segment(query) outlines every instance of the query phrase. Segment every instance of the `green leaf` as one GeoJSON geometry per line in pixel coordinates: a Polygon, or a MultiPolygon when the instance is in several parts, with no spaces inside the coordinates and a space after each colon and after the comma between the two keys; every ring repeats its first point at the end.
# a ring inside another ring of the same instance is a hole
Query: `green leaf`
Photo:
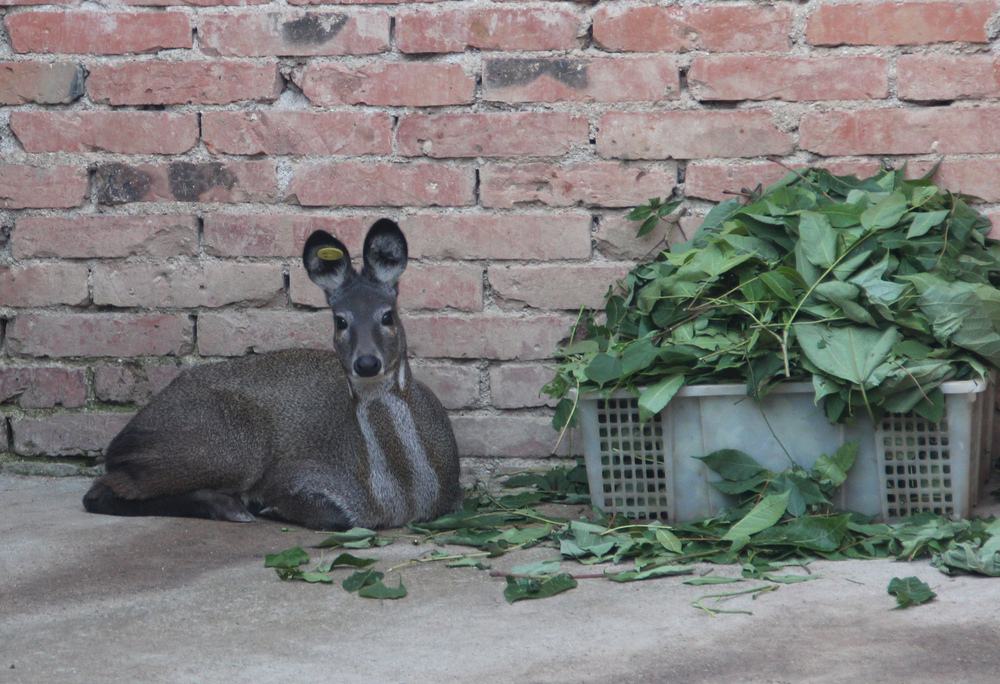
{"type": "Polygon", "coordinates": [[[623,371],[621,359],[608,355],[610,354],[602,353],[596,355],[586,367],[585,371],[586,377],[600,386],[618,380],[622,377],[623,371]]]}
{"type": "Polygon", "coordinates": [[[861,386],[867,386],[875,369],[883,363],[888,356],[899,335],[898,329],[893,326],[881,331],[855,326],[835,328],[824,325],[796,323],[794,327],[796,336],[804,353],[810,362],[826,373],[861,386]]]}
{"type": "Polygon", "coordinates": [[[362,598],[384,599],[393,600],[403,598],[408,594],[400,576],[398,585],[394,587],[387,586],[380,580],[371,583],[365,584],[359,589],[358,594],[362,598]]]}
{"type": "Polygon", "coordinates": [[[831,456],[821,455],[812,468],[816,477],[823,482],[828,482],[831,487],[838,488],[845,482],[849,471],[854,464],[857,456],[859,446],[857,442],[846,442],[831,456]]]}
{"type": "Polygon", "coordinates": [[[667,550],[678,554],[682,552],[682,543],[671,531],[665,528],[655,528],[655,534],[656,540],[667,550]]]}
{"type": "Polygon", "coordinates": [[[790,493],[787,491],[781,494],[766,496],[738,522],[725,533],[721,540],[735,542],[749,537],[776,524],[787,509],[790,493]]]}
{"type": "Polygon", "coordinates": [[[784,275],[778,272],[768,271],[760,275],[760,279],[771,292],[786,302],[794,305],[798,303],[798,298],[795,292],[795,283],[790,279],[784,275]]]}
{"type": "Polygon", "coordinates": [[[736,583],[746,581],[742,578],[712,576],[705,576],[684,580],[682,583],[686,585],[698,586],[727,584],[732,583],[736,583]]]}
{"type": "Polygon", "coordinates": [[[941,224],[950,212],[947,210],[941,210],[922,213],[918,213],[914,215],[913,221],[905,237],[909,239],[923,236],[933,228],[941,224]]]}
{"type": "Polygon", "coordinates": [[[893,577],[888,586],[888,593],[896,598],[897,608],[901,609],[923,604],[933,599],[936,595],[927,584],[914,576],[903,578],[893,577]]]}
{"type": "Polygon", "coordinates": [[[316,569],[319,572],[328,572],[333,569],[339,567],[344,567],[365,568],[376,563],[376,559],[370,558],[363,558],[355,556],[349,553],[342,553],[331,560],[322,562],[316,569]]]}
{"type": "Polygon", "coordinates": [[[862,226],[868,231],[881,231],[896,226],[907,211],[908,207],[905,196],[900,192],[893,192],[878,203],[863,212],[860,218],[862,226]]]}
{"type": "Polygon", "coordinates": [[[384,578],[384,573],[370,569],[365,569],[359,570],[343,580],[342,587],[349,592],[355,592],[366,586],[379,582],[384,578]]]}
{"type": "Polygon", "coordinates": [[[638,400],[640,411],[647,418],[657,414],[663,410],[684,384],[684,375],[672,375],[642,390],[638,400]]]}
{"type": "Polygon", "coordinates": [[[522,600],[547,598],[577,587],[577,581],[571,576],[565,573],[542,579],[538,578],[518,578],[507,576],[507,585],[504,591],[504,596],[508,603],[512,603],[522,600]]]}
{"type": "Polygon", "coordinates": [[[660,565],[647,570],[637,571],[627,571],[606,575],[607,579],[617,582],[627,582],[638,581],[666,576],[672,576],[689,574],[693,574],[693,567],[686,565],[660,565]]]}
{"type": "Polygon", "coordinates": [[[703,457],[695,457],[703,462],[709,468],[727,480],[735,482],[742,482],[751,479],[767,471],[759,463],[746,453],[732,449],[723,449],[711,453],[703,457]]]}
{"type": "Polygon", "coordinates": [[[799,225],[800,243],[809,262],[821,268],[829,268],[837,258],[837,237],[835,232],[826,216],[815,212],[807,211],[801,213],[799,225]]]}
{"type": "Polygon", "coordinates": [[[376,536],[376,531],[364,528],[356,527],[345,531],[333,533],[312,548],[326,548],[347,547],[348,544],[353,544],[349,548],[367,548],[371,546],[373,541],[376,536]],[[363,545],[356,545],[359,541],[363,545]]]}
{"type": "Polygon", "coordinates": [[[309,562],[309,555],[300,547],[296,546],[285,550],[275,554],[267,554],[265,557],[265,567],[282,568],[295,568],[309,562]]]}

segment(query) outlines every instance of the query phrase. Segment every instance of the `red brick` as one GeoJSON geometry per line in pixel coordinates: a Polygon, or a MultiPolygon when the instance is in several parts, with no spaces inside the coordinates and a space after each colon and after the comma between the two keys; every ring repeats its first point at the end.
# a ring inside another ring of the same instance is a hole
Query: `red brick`
{"type": "Polygon", "coordinates": [[[897,62],[897,89],[900,99],[923,101],[961,99],[995,98],[1000,96],[1000,61],[989,55],[901,55],[897,62]]]}
{"type": "Polygon", "coordinates": [[[860,2],[818,6],[809,17],[806,29],[806,40],[813,45],[901,45],[946,42],[988,43],[987,23],[996,6],[993,1],[936,0],[929,2],[860,2]]]}
{"type": "Polygon", "coordinates": [[[827,156],[858,154],[911,154],[934,153],[944,154],[1000,152],[1000,107],[967,108],[948,108],[923,109],[885,109],[850,111],[838,111],[805,114],[800,124],[800,147],[827,156]]]}
{"type": "MultiPolygon", "coordinates": [[[[684,192],[685,196],[717,201],[731,198],[747,190],[753,191],[759,184],[765,187],[781,179],[790,172],[788,165],[765,161],[736,164],[725,162],[704,162],[698,161],[687,164],[684,192]]],[[[825,168],[838,175],[854,175],[860,177],[866,177],[875,174],[880,168],[879,160],[852,160],[832,161],[812,165],[825,168]]],[[[803,164],[794,164],[793,168],[805,168],[803,164]]]]}
{"type": "Polygon", "coordinates": [[[202,50],[205,54],[227,56],[342,55],[384,53],[389,47],[389,14],[383,11],[360,11],[347,14],[340,12],[297,12],[204,14],[199,19],[199,37],[202,50]]]}
{"type": "Polygon", "coordinates": [[[86,168],[81,167],[54,165],[36,167],[20,164],[8,164],[0,163],[0,209],[47,208],[69,208],[79,206],[88,194],[88,180],[86,168]]]}
{"type": "Polygon", "coordinates": [[[628,273],[634,264],[618,262],[579,264],[516,265],[490,266],[488,273],[488,278],[500,306],[526,306],[544,309],[554,309],[577,310],[582,306],[589,308],[603,308],[606,294],[610,286],[628,273]]]}
{"type": "MultiPolygon", "coordinates": [[[[400,224],[408,240],[410,256],[414,258],[449,259],[539,259],[585,259],[590,257],[590,215],[583,212],[567,213],[459,214],[420,213],[400,218],[400,224]]],[[[312,215],[236,215],[210,214],[205,217],[203,240],[206,252],[215,256],[300,257],[304,240],[315,230],[325,230],[339,237],[354,256],[359,255],[366,231],[378,216],[336,217],[312,215]]]]}
{"type": "Polygon", "coordinates": [[[122,0],[123,4],[135,6],[187,6],[198,7],[221,6],[250,6],[268,4],[271,0],[122,0]]]}
{"type": "Polygon", "coordinates": [[[431,62],[382,62],[360,65],[351,65],[335,63],[311,63],[294,79],[310,102],[317,105],[362,104],[378,106],[439,106],[471,103],[474,99],[475,81],[460,64],[431,62]]]}
{"type": "Polygon", "coordinates": [[[594,237],[598,250],[606,257],[612,259],[631,259],[647,261],[656,254],[656,250],[665,248],[668,240],[672,243],[681,239],[679,224],[675,221],[661,221],[654,230],[640,238],[636,236],[641,223],[626,219],[624,212],[609,212],[601,216],[594,237]]]}
{"type": "Polygon", "coordinates": [[[548,206],[587,206],[628,207],[646,201],[649,197],[668,195],[676,184],[676,168],[674,164],[632,165],[608,161],[556,165],[544,163],[500,164],[487,164],[481,170],[480,196],[483,206],[507,208],[521,204],[538,202],[548,206]]]}
{"type": "Polygon", "coordinates": [[[138,164],[106,163],[96,167],[94,182],[98,202],[102,204],[118,204],[134,202],[213,202],[232,203],[273,201],[277,194],[277,180],[274,162],[263,161],[227,162],[194,162],[179,161],[166,164],[138,164]]]}
{"type": "Polygon", "coordinates": [[[645,57],[569,58],[521,58],[515,57],[493,58],[485,60],[483,83],[483,99],[504,102],[565,102],[570,101],[593,102],[657,102],[678,97],[680,84],[677,66],[673,57],[664,55],[645,57]]]}
{"type": "Polygon", "coordinates": [[[441,402],[447,410],[455,410],[473,407],[480,404],[479,389],[480,384],[479,371],[476,365],[417,361],[411,365],[414,378],[428,386],[441,402]]]}
{"type": "Polygon", "coordinates": [[[401,4],[436,3],[442,2],[442,0],[288,0],[290,5],[378,5],[401,4]]]}
{"type": "MultiPolygon", "coordinates": [[[[1000,202],[1000,186],[995,182],[1000,173],[1000,159],[983,158],[953,159],[946,158],[941,163],[933,180],[936,184],[953,192],[959,192],[972,195],[989,202],[1000,202]]],[[[933,162],[925,162],[908,165],[909,175],[921,175],[929,171],[933,162]]]]}
{"type": "Polygon", "coordinates": [[[120,105],[220,104],[244,101],[274,101],[280,94],[284,86],[276,65],[228,61],[192,61],[178,62],[156,61],[136,61],[118,64],[95,64],[90,66],[90,73],[87,79],[87,90],[93,102],[120,105]]]}
{"type": "Polygon", "coordinates": [[[94,391],[98,400],[113,403],[135,403],[141,405],[147,403],[152,396],[163,389],[185,369],[174,364],[147,363],[123,365],[99,364],[94,366],[94,391]]]}
{"type": "Polygon", "coordinates": [[[20,455],[75,456],[99,454],[132,417],[132,413],[96,412],[61,413],[39,417],[15,417],[11,419],[14,441],[14,452],[20,455]]]}
{"type": "Polygon", "coordinates": [[[391,153],[391,136],[392,122],[389,114],[378,112],[325,112],[269,111],[264,110],[247,112],[207,112],[202,115],[202,137],[207,148],[214,153],[252,155],[261,154],[384,155],[391,153]]]}
{"type": "Polygon", "coordinates": [[[428,163],[366,163],[346,162],[300,164],[295,166],[289,192],[302,206],[460,206],[474,204],[474,172],[470,167],[428,163]]]}
{"type": "MultiPolygon", "coordinates": [[[[558,441],[558,433],[551,427],[551,420],[548,416],[493,414],[454,415],[451,420],[462,457],[484,456],[489,457],[542,457],[551,455],[558,441]]],[[[565,453],[568,444],[565,440],[560,446],[560,453],[565,453]]]]}
{"type": "Polygon", "coordinates": [[[78,0],[0,0],[0,7],[5,7],[27,5],[70,5],[70,4],[74,5],[78,3],[78,0]]]}
{"type": "Polygon", "coordinates": [[[540,260],[559,259],[587,259],[591,256],[590,233],[590,214],[583,212],[540,213],[466,214],[435,214],[423,213],[405,217],[400,224],[406,233],[412,254],[426,258],[443,259],[540,260]]]}
{"type": "Polygon", "coordinates": [[[0,105],[18,105],[27,103],[50,104],[63,104],[73,102],[84,93],[84,73],[80,65],[73,63],[53,63],[24,61],[22,62],[0,62],[0,105]]]}
{"type": "Polygon", "coordinates": [[[23,367],[5,366],[0,368],[0,403],[15,401],[21,409],[48,408],[58,405],[71,408],[83,406],[86,401],[86,377],[83,369],[52,367],[23,367]]]}
{"type": "Polygon", "coordinates": [[[787,4],[777,6],[745,5],[709,5],[697,7],[665,6],[622,6],[616,3],[600,6],[593,18],[593,38],[598,46],[608,50],[650,52],[677,52],[695,50],[726,52],[759,51],[786,51],[790,45],[794,9],[787,4]]]}
{"type": "Polygon", "coordinates": [[[122,13],[107,11],[34,11],[7,16],[6,23],[14,52],[96,54],[123,54],[153,52],[163,49],[192,47],[192,32],[187,14],[175,12],[143,13],[122,13]]]}
{"type": "Polygon", "coordinates": [[[579,35],[583,30],[580,17],[574,10],[549,7],[541,8],[466,8],[435,11],[422,9],[397,12],[395,35],[397,48],[403,53],[435,53],[462,52],[468,49],[491,50],[565,50],[579,47],[579,35]]]}
{"type": "Polygon", "coordinates": [[[276,263],[244,263],[224,261],[170,261],[156,263],[100,263],[94,266],[92,279],[94,304],[121,307],[166,307],[171,308],[216,307],[233,304],[265,305],[279,301],[285,303],[282,266],[276,263]]]}
{"type": "Polygon", "coordinates": [[[491,405],[497,408],[509,409],[530,408],[548,405],[553,407],[556,402],[541,393],[541,388],[555,376],[552,368],[539,364],[506,363],[492,366],[489,375],[490,379],[491,405]]]}
{"type": "Polygon", "coordinates": [[[871,55],[839,57],[802,57],[739,55],[715,55],[694,58],[687,78],[695,99],[711,101],[762,100],[778,99],[790,101],[857,100],[888,97],[888,63],[885,58],[871,55]]]}
{"type": "Polygon", "coordinates": [[[158,356],[183,354],[189,350],[192,336],[192,323],[186,315],[164,314],[128,314],[39,312],[31,314],[20,314],[8,325],[7,342],[9,352],[38,357],[158,356]]]}
{"type": "Polygon", "coordinates": [[[461,157],[561,156],[575,147],[584,146],[588,143],[589,125],[586,117],[556,112],[517,112],[513,113],[470,113],[404,116],[400,121],[397,136],[400,154],[411,156],[425,156],[442,158],[461,157]]]}
{"type": "Polygon", "coordinates": [[[0,266],[0,306],[22,307],[45,306],[62,304],[71,305],[82,305],[88,302],[88,270],[85,265],[72,263],[33,263],[29,262],[10,266],[0,266]]]}
{"type": "Polygon", "coordinates": [[[601,157],[627,159],[692,159],[708,157],[735,157],[789,154],[794,147],[792,137],[778,128],[770,112],[756,111],[679,111],[652,113],[606,113],[600,120],[597,141],[597,150],[601,157]]]}
{"type": "Polygon", "coordinates": [[[309,348],[332,349],[333,331],[333,319],[329,311],[306,312],[297,311],[256,309],[252,310],[226,310],[199,314],[198,322],[198,352],[204,356],[240,356],[250,352],[262,352],[290,348],[309,348]]]}
{"type": "MultiPolygon", "coordinates": [[[[435,264],[411,263],[400,281],[399,305],[405,310],[438,309],[450,308],[463,311],[481,311],[483,306],[482,267],[471,264],[435,264]]],[[[323,291],[310,281],[301,263],[297,262],[290,267],[290,294],[292,303],[322,308],[328,307],[323,291]]]]}
{"type": "Polygon", "coordinates": [[[568,335],[574,317],[558,314],[542,314],[527,316],[486,313],[468,317],[451,316],[444,314],[410,315],[405,322],[409,347],[414,355],[425,358],[476,358],[533,360],[551,357],[560,341],[568,335]]]}
{"type": "Polygon", "coordinates": [[[198,139],[198,120],[196,114],[177,114],[162,112],[85,111],[81,112],[17,111],[11,114],[10,127],[27,152],[90,152],[103,151],[127,154],[181,154],[194,147],[198,139]]]}
{"type": "Polygon", "coordinates": [[[78,258],[107,257],[194,255],[197,251],[197,220],[194,216],[174,215],[157,216],[77,216],[70,218],[42,217],[18,217],[11,239],[11,247],[14,258],[49,257],[78,258]]]}

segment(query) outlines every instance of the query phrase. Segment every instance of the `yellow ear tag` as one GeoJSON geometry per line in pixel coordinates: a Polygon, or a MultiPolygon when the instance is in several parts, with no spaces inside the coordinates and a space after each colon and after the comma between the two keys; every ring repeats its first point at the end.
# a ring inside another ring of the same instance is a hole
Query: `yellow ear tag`
{"type": "Polygon", "coordinates": [[[341,249],[334,247],[325,247],[317,250],[317,255],[321,260],[328,261],[336,261],[341,259],[344,257],[344,253],[341,249]]]}

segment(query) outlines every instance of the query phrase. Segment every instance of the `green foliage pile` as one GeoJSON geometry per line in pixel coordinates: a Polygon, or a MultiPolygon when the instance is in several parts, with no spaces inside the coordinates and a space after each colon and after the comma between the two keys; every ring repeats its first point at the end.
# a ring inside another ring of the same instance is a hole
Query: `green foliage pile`
{"type": "MultiPolygon", "coordinates": [[[[582,312],[570,344],[560,350],[557,374],[544,391],[560,400],[553,424],[560,429],[572,419],[576,409],[570,393],[627,389],[637,395],[644,419],[662,410],[682,385],[745,382],[749,396],[761,398],[774,384],[788,380],[810,380],[830,422],[843,421],[863,409],[873,416],[913,411],[936,423],[943,411],[942,381],[985,376],[986,368],[1000,364],[1000,250],[1000,245],[986,239],[991,223],[960,196],[937,188],[927,177],[906,181],[902,170],[886,170],[870,178],[838,177],[818,168],[792,174],[745,202],[733,199],[716,205],[690,241],[674,246],[636,268],[608,294],[604,312],[582,312]]],[[[677,204],[653,200],[629,214],[648,231],[677,204]]]]}
{"type": "MultiPolygon", "coordinates": [[[[532,547],[551,547],[554,557],[494,574],[505,579],[504,597],[510,602],[553,596],[576,587],[579,579],[604,579],[622,583],[695,573],[701,563],[739,565],[742,577],[692,576],[683,582],[697,586],[756,581],[765,583],[743,590],[703,596],[692,605],[709,613],[732,612],[718,607],[717,602],[736,596],[774,591],[779,585],[818,579],[806,567],[814,559],[932,558],[932,563],[943,572],[1000,576],[1000,520],[953,520],[925,513],[893,524],[874,523],[861,515],[833,510],[830,497],[845,480],[856,456],[856,445],[847,444],[832,455],[820,457],[812,469],[794,467],[779,473],[767,470],[744,452],[724,449],[700,459],[723,479],[713,484],[738,502],[731,510],[712,518],[685,524],[620,521],[599,515],[594,520],[562,518],[542,509],[542,504],[590,502],[583,467],[559,468],[545,475],[524,474],[509,479],[504,486],[519,490],[498,497],[480,488],[469,493],[461,511],[411,526],[405,538],[409,543],[469,548],[462,553],[437,548],[382,571],[376,570],[377,559],[355,557],[342,549],[370,549],[395,541],[362,528],[333,534],[316,546],[338,551],[334,558],[321,558],[313,569],[305,570],[311,556],[300,546],[267,556],[265,566],[274,568],[281,580],[333,584],[342,568],[346,576],[339,580],[345,590],[366,598],[400,599],[407,594],[402,578],[386,585],[383,580],[402,569],[425,563],[443,563],[448,567],[489,571],[491,559],[532,547]],[[576,573],[565,570],[565,563],[606,566],[600,572],[576,573]],[[787,567],[803,567],[807,574],[782,572],[787,567]]],[[[908,587],[914,604],[921,595],[915,586],[908,587]]]]}

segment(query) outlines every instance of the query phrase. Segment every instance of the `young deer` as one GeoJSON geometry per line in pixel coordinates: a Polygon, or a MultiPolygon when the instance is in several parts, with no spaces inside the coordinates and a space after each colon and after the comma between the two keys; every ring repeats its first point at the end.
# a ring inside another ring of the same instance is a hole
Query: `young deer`
{"type": "Polygon", "coordinates": [[[433,518],[455,509],[461,502],[456,443],[446,412],[432,391],[412,378],[406,355],[406,337],[396,314],[397,282],[407,263],[407,243],[397,224],[384,218],[371,226],[364,243],[364,266],[360,274],[353,269],[347,247],[326,232],[316,230],[305,243],[303,261],[311,280],[324,290],[335,320],[334,352],[315,350],[280,351],[193,368],[181,374],[132,419],[110,444],[105,455],[106,470],[82,499],[87,511],[118,515],[155,515],[200,517],[232,521],[252,521],[254,513],[318,529],[343,529],[355,526],[382,528],[433,518]]]}

